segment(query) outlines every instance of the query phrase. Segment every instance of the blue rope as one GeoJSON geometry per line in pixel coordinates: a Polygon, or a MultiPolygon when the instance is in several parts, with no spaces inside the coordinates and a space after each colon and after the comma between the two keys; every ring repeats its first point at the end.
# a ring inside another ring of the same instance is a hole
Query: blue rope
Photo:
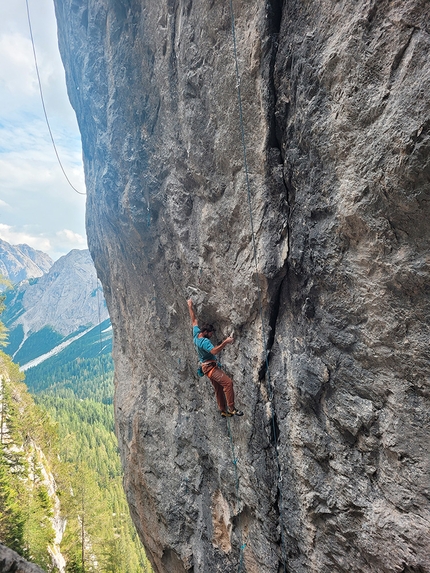
{"type": "MultiPolygon", "coordinates": [[[[276,445],[278,439],[273,406],[274,391],[270,375],[269,361],[266,336],[264,328],[264,321],[262,299],[261,284],[258,273],[258,261],[254,227],[251,192],[247,159],[247,151],[245,137],[243,113],[238,62],[235,20],[232,0],[230,0],[231,22],[231,27],[233,42],[233,48],[235,63],[237,94],[242,145],[244,166],[246,181],[247,195],[249,210],[250,222],[252,237],[253,255],[256,272],[256,279],[258,290],[258,295],[259,311],[262,330],[263,346],[265,357],[266,371],[268,392],[271,408],[271,416],[273,437],[275,446],[275,455],[277,468],[279,476],[278,483],[281,481],[282,474],[278,451],[276,445]]],[[[278,485],[279,499],[279,507],[281,546],[283,555],[282,558],[284,573],[286,573],[286,559],[285,544],[283,530],[283,500],[281,487],[278,485]]]]}
{"type": "Polygon", "coordinates": [[[242,571],[243,565],[244,554],[244,550],[246,547],[246,543],[245,543],[241,545],[240,552],[240,558],[238,570],[239,572],[242,571]]]}

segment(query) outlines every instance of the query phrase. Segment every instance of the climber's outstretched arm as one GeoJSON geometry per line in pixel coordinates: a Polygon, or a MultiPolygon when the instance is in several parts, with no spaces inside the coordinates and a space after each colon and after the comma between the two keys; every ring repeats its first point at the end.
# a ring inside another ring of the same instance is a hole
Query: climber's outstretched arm
{"type": "Polygon", "coordinates": [[[190,298],[187,302],[189,310],[192,326],[198,326],[198,323],[196,315],[193,307],[193,303],[191,299],[190,298]]]}
{"type": "Polygon", "coordinates": [[[211,354],[215,355],[222,351],[226,345],[231,344],[235,341],[234,340],[232,337],[227,337],[225,340],[211,350],[211,354]]]}

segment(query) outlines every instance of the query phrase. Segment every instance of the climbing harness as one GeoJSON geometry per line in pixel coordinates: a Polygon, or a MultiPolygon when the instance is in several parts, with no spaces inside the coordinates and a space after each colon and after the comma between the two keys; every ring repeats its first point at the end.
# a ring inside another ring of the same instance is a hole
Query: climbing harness
{"type": "Polygon", "coordinates": [[[80,191],[74,187],[69,178],[64,168],[59,155],[50,124],[47,113],[45,103],[42,87],[38,64],[36,53],[35,44],[33,34],[28,0],[26,0],[27,17],[28,21],[30,36],[31,41],[36,72],[40,96],[45,120],[57,160],[65,178],[70,187],[77,193],[81,195],[86,195],[86,193],[80,191]]]}
{"type": "MultiPolygon", "coordinates": [[[[283,499],[281,486],[282,478],[282,471],[277,447],[278,435],[273,407],[274,392],[270,374],[269,361],[266,336],[264,328],[264,323],[262,299],[261,285],[258,273],[258,264],[256,242],[255,236],[252,203],[245,136],[241,90],[241,85],[238,62],[235,19],[233,5],[233,0],[230,0],[231,23],[231,27],[235,65],[236,83],[240,127],[247,194],[252,240],[253,256],[256,273],[256,279],[258,294],[259,311],[261,323],[263,344],[265,359],[267,386],[271,412],[272,434],[273,438],[276,464],[278,473],[279,513],[281,545],[283,569],[284,573],[287,573],[286,564],[286,558],[285,543],[283,529],[283,499]]],[[[233,451],[233,458],[237,474],[237,461],[234,456],[234,449],[233,451]]],[[[241,547],[241,560],[239,566],[239,572],[243,558],[243,551],[241,547]]],[[[231,435],[230,426],[228,426],[232,445],[233,443],[231,435]]]]}

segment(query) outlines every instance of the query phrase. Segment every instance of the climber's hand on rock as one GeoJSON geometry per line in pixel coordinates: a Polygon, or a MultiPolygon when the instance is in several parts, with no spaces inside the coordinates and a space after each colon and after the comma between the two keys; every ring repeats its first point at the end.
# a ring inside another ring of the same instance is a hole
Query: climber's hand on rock
{"type": "Polygon", "coordinates": [[[193,304],[192,299],[188,299],[187,302],[189,310],[189,313],[193,327],[198,325],[197,317],[193,307],[193,304]]]}

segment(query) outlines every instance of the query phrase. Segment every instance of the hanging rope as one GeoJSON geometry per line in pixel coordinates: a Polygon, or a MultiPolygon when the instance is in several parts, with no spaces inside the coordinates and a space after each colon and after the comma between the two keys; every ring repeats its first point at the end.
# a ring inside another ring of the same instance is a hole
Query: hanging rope
{"type": "Polygon", "coordinates": [[[27,15],[30,34],[33,52],[35,66],[39,89],[44,115],[47,126],[51,140],[57,160],[65,178],[72,189],[77,193],[81,195],[86,195],[86,193],[82,192],[75,188],[69,179],[65,170],[62,164],[52,132],[46,109],[42,87],[38,64],[37,59],[35,46],[32,29],[30,13],[29,7],[28,0],[26,0],[27,15]]]}
{"type": "Polygon", "coordinates": [[[256,279],[258,294],[259,311],[261,323],[263,344],[265,359],[267,385],[271,411],[272,432],[274,444],[275,457],[278,474],[279,507],[280,529],[282,556],[283,567],[284,573],[286,573],[286,558],[285,543],[283,529],[283,499],[281,486],[282,476],[281,466],[277,446],[278,437],[273,406],[273,401],[274,393],[270,373],[267,341],[264,326],[264,321],[261,284],[258,273],[258,264],[257,251],[254,227],[252,202],[245,136],[240,76],[239,71],[237,50],[236,31],[234,12],[232,0],[230,0],[231,22],[236,79],[237,94],[242,146],[249,212],[253,251],[253,256],[256,274],[256,279]]]}

